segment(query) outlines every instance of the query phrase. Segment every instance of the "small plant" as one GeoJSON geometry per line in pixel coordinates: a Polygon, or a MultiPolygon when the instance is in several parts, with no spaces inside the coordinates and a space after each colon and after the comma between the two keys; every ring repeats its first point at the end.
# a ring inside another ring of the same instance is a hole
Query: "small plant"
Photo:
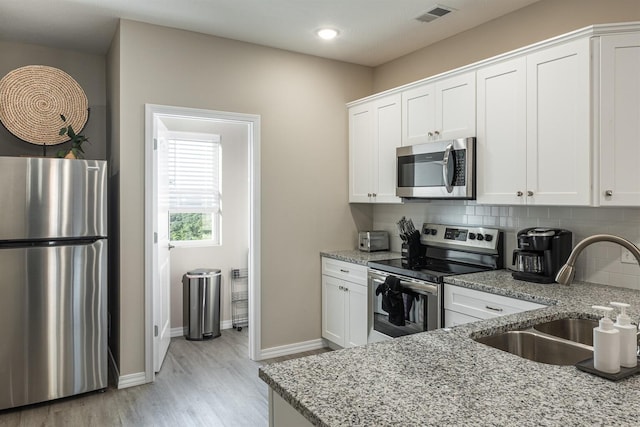
{"type": "MultiPolygon", "coordinates": [[[[84,151],[82,148],[82,144],[89,139],[83,135],[75,133],[71,125],[66,125],[60,129],[59,136],[66,135],[70,138],[71,144],[71,148],[67,149],[62,149],[57,152],[57,156],[61,158],[84,158],[84,151]]],[[[61,120],[66,124],[66,117],[60,113],[61,120]]]]}

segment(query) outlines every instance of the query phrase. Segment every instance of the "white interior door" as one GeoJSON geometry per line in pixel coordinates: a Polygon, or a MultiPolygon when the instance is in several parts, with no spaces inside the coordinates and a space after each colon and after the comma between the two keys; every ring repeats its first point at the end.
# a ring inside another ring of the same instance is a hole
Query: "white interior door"
{"type": "Polygon", "coordinates": [[[155,145],[154,155],[156,158],[154,176],[154,201],[156,214],[154,220],[154,245],[153,292],[154,300],[154,371],[159,372],[169,347],[170,341],[170,268],[169,212],[168,193],[169,188],[167,128],[157,117],[154,121],[155,145]]]}

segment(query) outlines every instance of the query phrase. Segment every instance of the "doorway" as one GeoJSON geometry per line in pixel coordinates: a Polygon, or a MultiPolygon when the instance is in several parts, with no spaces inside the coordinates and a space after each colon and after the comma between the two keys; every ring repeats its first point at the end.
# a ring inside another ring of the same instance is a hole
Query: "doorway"
{"type": "MultiPolygon", "coordinates": [[[[146,104],[145,145],[145,365],[145,382],[152,382],[168,342],[169,332],[165,326],[168,314],[166,304],[168,293],[164,279],[161,266],[171,246],[169,239],[163,239],[162,227],[169,228],[162,214],[165,209],[162,205],[165,174],[158,172],[166,162],[163,145],[166,139],[172,135],[200,135],[218,135],[225,131],[244,135],[247,170],[245,179],[248,189],[248,220],[246,225],[248,238],[247,268],[249,273],[248,291],[249,295],[248,312],[249,329],[248,357],[254,361],[260,358],[260,199],[259,177],[260,167],[260,117],[256,115],[150,104],[146,104]]],[[[234,237],[222,234],[222,243],[234,237]]],[[[222,202],[222,219],[224,223],[224,202],[222,202]]]]}

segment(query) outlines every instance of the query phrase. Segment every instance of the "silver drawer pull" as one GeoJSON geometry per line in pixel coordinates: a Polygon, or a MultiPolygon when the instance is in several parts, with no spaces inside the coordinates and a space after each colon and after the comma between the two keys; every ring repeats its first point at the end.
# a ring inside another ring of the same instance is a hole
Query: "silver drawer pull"
{"type": "Polygon", "coordinates": [[[498,312],[502,312],[504,310],[501,308],[497,308],[486,305],[485,308],[490,310],[498,312]]]}
{"type": "Polygon", "coordinates": [[[349,270],[341,269],[339,270],[344,273],[349,273],[349,270]]]}

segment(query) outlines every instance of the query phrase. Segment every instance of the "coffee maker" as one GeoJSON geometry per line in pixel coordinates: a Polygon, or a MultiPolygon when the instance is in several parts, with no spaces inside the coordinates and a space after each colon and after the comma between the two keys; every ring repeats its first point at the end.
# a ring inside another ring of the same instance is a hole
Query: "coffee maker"
{"type": "Polygon", "coordinates": [[[569,230],[535,227],[520,230],[517,234],[518,249],[514,250],[512,263],[516,271],[511,274],[516,279],[538,283],[553,283],[557,273],[567,260],[572,249],[572,234],[569,230]]]}

